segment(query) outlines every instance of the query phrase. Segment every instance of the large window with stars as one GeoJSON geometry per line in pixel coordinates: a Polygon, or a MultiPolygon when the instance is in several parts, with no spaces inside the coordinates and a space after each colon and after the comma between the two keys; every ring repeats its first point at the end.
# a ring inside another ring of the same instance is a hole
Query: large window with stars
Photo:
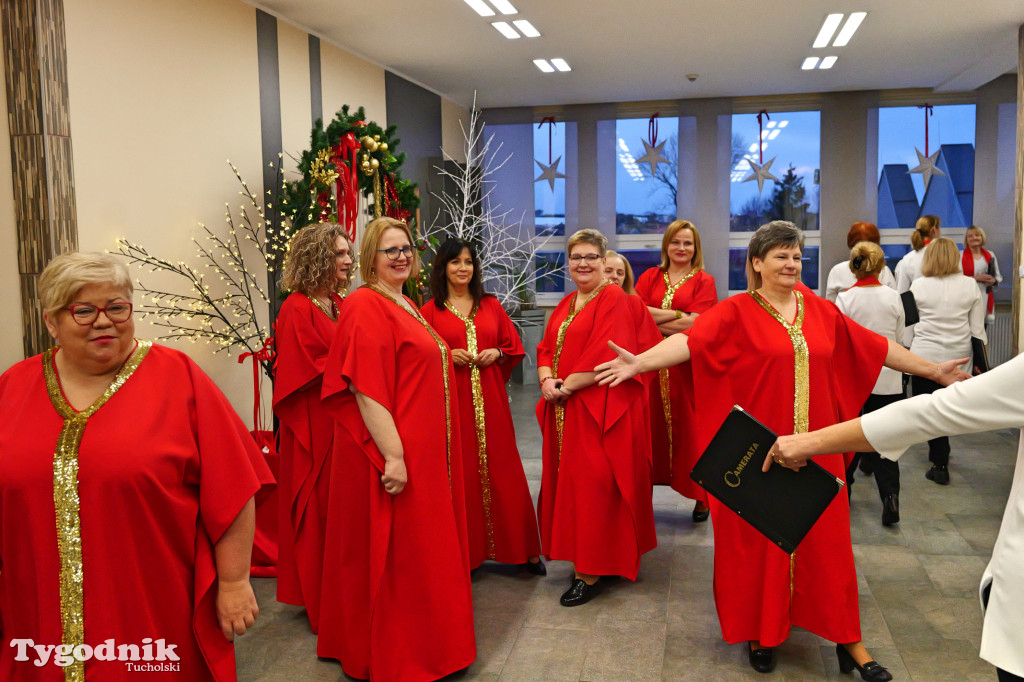
{"type": "Polygon", "coordinates": [[[662,234],[669,223],[676,219],[679,158],[679,119],[675,117],[655,117],[650,118],[622,119],[615,120],[615,159],[616,235],[662,234]]]}

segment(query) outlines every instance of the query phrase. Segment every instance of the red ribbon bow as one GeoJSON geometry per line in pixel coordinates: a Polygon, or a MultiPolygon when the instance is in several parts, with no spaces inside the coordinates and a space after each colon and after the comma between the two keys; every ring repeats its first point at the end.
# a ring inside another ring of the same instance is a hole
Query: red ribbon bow
{"type": "Polygon", "coordinates": [[[265,431],[261,411],[261,396],[259,371],[263,363],[274,363],[276,356],[273,336],[268,336],[260,349],[254,352],[242,353],[237,360],[240,365],[249,357],[253,357],[254,403],[254,413],[253,426],[256,433],[265,431]]]}

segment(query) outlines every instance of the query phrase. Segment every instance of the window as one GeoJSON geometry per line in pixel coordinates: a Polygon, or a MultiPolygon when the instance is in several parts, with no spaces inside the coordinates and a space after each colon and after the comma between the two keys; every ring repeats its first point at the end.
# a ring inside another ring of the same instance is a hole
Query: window
{"type": "Polygon", "coordinates": [[[660,250],[625,250],[617,252],[621,255],[628,261],[633,271],[634,277],[634,282],[647,270],[653,267],[659,267],[661,264],[661,254],[660,250]]]}
{"type": "Polygon", "coordinates": [[[880,108],[878,118],[878,159],[879,173],[877,226],[883,229],[903,228],[912,229],[920,215],[932,214],[939,217],[943,227],[967,227],[973,222],[974,145],[975,141],[975,104],[934,106],[929,114],[917,106],[880,108]],[[932,173],[926,189],[922,172],[909,172],[922,164],[919,153],[933,156],[936,172],[932,173]],[[926,115],[928,135],[927,151],[925,140],[925,125],[926,115]]]}
{"type": "MultiPolygon", "coordinates": [[[[729,248],[729,289],[731,293],[739,292],[747,290],[746,269],[747,248],[734,246],[729,248]]],[[[819,245],[805,245],[802,251],[802,261],[801,282],[812,289],[819,289],[819,245]]]]}
{"type": "Polygon", "coordinates": [[[566,124],[562,122],[544,122],[538,126],[534,126],[533,133],[534,213],[535,234],[540,237],[557,236],[565,236],[565,176],[567,164],[566,153],[566,124]]]}
{"type": "Polygon", "coordinates": [[[536,290],[538,294],[561,294],[565,293],[566,257],[564,251],[538,251],[533,262],[537,274],[536,283],[536,290]]]}
{"type": "Polygon", "coordinates": [[[677,217],[678,151],[679,118],[674,117],[657,117],[652,122],[650,118],[615,120],[615,189],[616,235],[661,234],[666,226],[677,217]],[[653,137],[654,149],[649,146],[653,137]],[[668,162],[655,162],[663,158],[668,162]],[[651,161],[655,161],[653,173],[651,161]]]}

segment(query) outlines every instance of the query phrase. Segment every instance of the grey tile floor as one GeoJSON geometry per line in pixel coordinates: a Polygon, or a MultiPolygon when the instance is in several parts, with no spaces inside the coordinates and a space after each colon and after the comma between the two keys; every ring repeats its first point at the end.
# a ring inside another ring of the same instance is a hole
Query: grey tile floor
{"type": "MultiPolygon", "coordinates": [[[[779,665],[771,676],[758,674],[748,666],[743,645],[731,646],[722,641],[712,595],[713,534],[710,523],[694,525],[691,520],[692,503],[666,487],[656,487],[654,498],[659,547],[644,556],[638,582],[619,581],[587,605],[567,610],[557,603],[569,580],[570,564],[552,561],[546,578],[524,578],[508,567],[487,563],[472,577],[478,652],[477,662],[451,680],[545,681],[746,680],[771,678],[785,680],[860,679],[839,673],[832,644],[806,631],[796,630],[778,651],[779,665]]],[[[982,623],[976,588],[995,540],[1012,477],[1018,432],[1014,429],[952,439],[951,484],[944,488],[925,480],[926,446],[916,446],[902,458],[901,523],[888,529],[880,524],[881,508],[872,478],[859,478],[853,488],[851,523],[859,582],[863,639],[871,652],[899,680],[995,680],[995,669],[977,657],[982,623]]],[[[239,680],[344,680],[339,663],[316,658],[315,642],[302,609],[275,602],[275,580],[253,580],[263,614],[254,629],[236,644],[239,680]]],[[[512,403],[519,447],[532,492],[536,495],[541,476],[540,437],[533,415],[536,387],[512,387],[512,403]]]]}

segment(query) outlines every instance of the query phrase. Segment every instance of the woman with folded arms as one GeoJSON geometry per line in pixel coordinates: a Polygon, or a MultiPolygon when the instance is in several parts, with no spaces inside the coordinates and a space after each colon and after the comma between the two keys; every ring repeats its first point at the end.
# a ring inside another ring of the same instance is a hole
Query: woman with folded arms
{"type": "MultiPolygon", "coordinates": [[[[677,219],[667,227],[662,240],[662,265],[643,272],[637,284],[637,293],[645,302],[662,335],[667,336],[690,329],[699,315],[710,309],[718,301],[714,278],[703,269],[703,258],[699,233],[691,222],[677,219]]],[[[709,515],[706,492],[690,479],[690,473],[699,455],[694,439],[694,395],[692,371],[687,363],[659,371],[656,380],[650,381],[651,435],[654,466],[653,480],[654,484],[669,484],[681,494],[696,501],[691,517],[695,523],[706,521],[709,515]]]]}
{"type": "Polygon", "coordinates": [[[965,247],[961,261],[962,271],[966,276],[974,278],[978,284],[979,290],[986,302],[986,326],[994,323],[994,290],[1003,280],[995,254],[983,248],[986,241],[986,234],[982,228],[973,225],[965,232],[965,247]]]}
{"type": "MultiPolygon", "coordinates": [[[[797,286],[801,274],[803,234],[792,222],[775,221],[762,226],[753,234],[747,253],[748,293],[732,296],[699,317],[688,335],[675,334],[638,357],[617,347],[617,359],[596,367],[598,381],[614,386],[641,373],[692,360],[697,409],[698,447],[702,452],[734,405],[739,405],[776,433],[799,433],[856,415],[867,397],[882,366],[928,375],[947,383],[962,376],[953,362],[941,367],[910,354],[905,348],[856,324],[823,299],[802,292],[797,286]]],[[[715,538],[714,585],[716,604],[724,638],[731,643],[749,642],[749,662],[757,672],[770,672],[775,666],[774,648],[786,640],[793,625],[835,642],[841,670],[859,669],[864,679],[876,682],[893,679],[890,673],[871,658],[861,641],[857,584],[852,548],[847,495],[837,495],[793,554],[787,554],[715,498],[709,498],[715,538]]],[[[841,452],[820,457],[819,463],[837,478],[844,475],[844,458],[841,452]]]]}
{"type": "Polygon", "coordinates": [[[519,565],[533,575],[546,575],[546,570],[539,557],[541,552],[536,515],[516,442],[506,384],[514,367],[520,363],[525,355],[518,333],[496,297],[484,292],[480,263],[474,247],[469,243],[451,237],[439,247],[430,276],[431,299],[420,308],[424,318],[451,348],[458,392],[466,499],[470,568],[477,568],[485,559],[519,565]]]}
{"type": "Polygon", "coordinates": [[[637,379],[612,388],[597,385],[593,367],[615,355],[603,341],[611,336],[623,339],[628,348],[639,350],[638,332],[627,293],[604,279],[603,268],[607,241],[601,233],[588,229],[575,232],[568,241],[569,274],[577,288],[560,302],[551,315],[543,339],[537,348],[538,372],[542,394],[536,412],[543,436],[543,473],[538,509],[543,546],[549,559],[573,561],[575,574],[571,587],[560,597],[562,606],[576,606],[587,602],[599,591],[601,576],[622,576],[635,581],[642,555],[656,546],[644,404],[645,385],[637,379]]]}

